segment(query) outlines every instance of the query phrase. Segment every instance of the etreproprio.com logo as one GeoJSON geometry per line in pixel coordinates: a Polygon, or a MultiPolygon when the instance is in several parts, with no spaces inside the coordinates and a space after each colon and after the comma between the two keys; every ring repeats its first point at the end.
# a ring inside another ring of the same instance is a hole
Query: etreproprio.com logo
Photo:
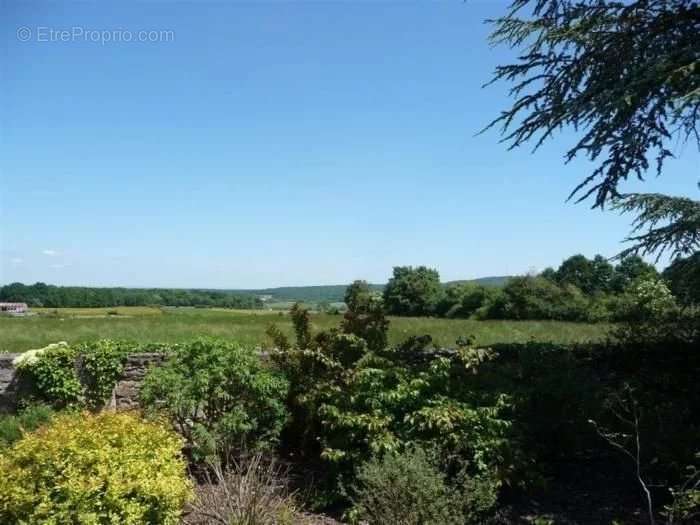
{"type": "Polygon", "coordinates": [[[17,40],[21,42],[80,42],[95,43],[103,45],[111,43],[148,43],[173,42],[176,34],[171,30],[152,30],[144,29],[132,31],[120,28],[114,29],[90,29],[80,26],[74,26],[68,29],[62,29],[45,26],[30,27],[26,26],[17,27],[16,34],[17,40]]]}

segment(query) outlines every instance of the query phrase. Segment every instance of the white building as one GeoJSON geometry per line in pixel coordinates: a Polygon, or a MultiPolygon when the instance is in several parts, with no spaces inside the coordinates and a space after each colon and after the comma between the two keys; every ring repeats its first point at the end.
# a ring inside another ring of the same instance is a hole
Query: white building
{"type": "Polygon", "coordinates": [[[0,313],[7,313],[22,314],[27,312],[28,308],[27,303],[18,303],[0,302],[0,313]]]}

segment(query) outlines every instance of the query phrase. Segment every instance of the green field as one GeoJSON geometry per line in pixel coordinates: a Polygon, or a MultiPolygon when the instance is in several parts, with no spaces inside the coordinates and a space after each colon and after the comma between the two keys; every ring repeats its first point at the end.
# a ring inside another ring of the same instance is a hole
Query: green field
{"type": "MultiPolygon", "coordinates": [[[[281,312],[242,310],[129,308],[103,308],[44,310],[33,316],[0,318],[0,352],[20,352],[62,340],[74,343],[99,338],[124,339],[142,342],[182,342],[201,335],[209,335],[234,339],[243,344],[264,347],[269,343],[264,331],[272,322],[291,335],[292,329],[289,317],[281,312]]],[[[479,321],[424,318],[401,318],[391,317],[390,341],[396,343],[411,335],[430,334],[439,345],[452,346],[459,335],[474,335],[479,345],[507,342],[525,342],[530,340],[560,342],[580,342],[598,339],[604,336],[608,327],[604,325],[592,325],[551,321],[479,321]]],[[[312,318],[315,329],[326,329],[337,325],[342,317],[316,313],[312,318]]]]}

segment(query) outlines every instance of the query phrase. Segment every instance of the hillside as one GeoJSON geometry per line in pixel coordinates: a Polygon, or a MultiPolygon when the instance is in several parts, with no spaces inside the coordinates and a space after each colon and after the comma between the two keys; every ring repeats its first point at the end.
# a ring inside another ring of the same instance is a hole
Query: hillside
{"type": "MultiPolygon", "coordinates": [[[[314,303],[325,302],[329,303],[342,302],[347,284],[334,285],[296,286],[268,288],[264,289],[241,289],[231,290],[232,292],[242,294],[250,294],[258,296],[269,296],[269,300],[283,302],[293,302],[298,301],[308,303],[314,303]]],[[[443,284],[449,286],[466,283],[472,283],[487,286],[502,287],[511,276],[489,276],[478,279],[450,281],[443,284]]],[[[379,284],[369,284],[371,289],[381,292],[385,285],[379,284]]]]}

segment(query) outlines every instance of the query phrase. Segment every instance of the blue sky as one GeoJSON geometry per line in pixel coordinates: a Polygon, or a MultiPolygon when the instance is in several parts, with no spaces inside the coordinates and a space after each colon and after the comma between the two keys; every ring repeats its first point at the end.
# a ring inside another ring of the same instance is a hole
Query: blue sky
{"type": "MultiPolygon", "coordinates": [[[[506,4],[498,1],[412,2],[164,2],[134,3],[2,2],[0,75],[0,283],[41,281],[61,284],[240,288],[349,282],[356,277],[385,283],[394,265],[423,264],[438,268],[444,280],[519,273],[554,265],[572,253],[615,255],[631,219],[565,202],[568,193],[591,167],[584,159],[564,167],[562,157],[572,135],[562,134],[534,155],[524,149],[508,153],[496,133],[474,134],[508,104],[505,84],[482,90],[495,65],[510,58],[507,50],[489,48],[484,19],[502,14],[506,4]]],[[[696,196],[700,157],[691,145],[679,145],[662,178],[624,187],[696,196]]]]}

